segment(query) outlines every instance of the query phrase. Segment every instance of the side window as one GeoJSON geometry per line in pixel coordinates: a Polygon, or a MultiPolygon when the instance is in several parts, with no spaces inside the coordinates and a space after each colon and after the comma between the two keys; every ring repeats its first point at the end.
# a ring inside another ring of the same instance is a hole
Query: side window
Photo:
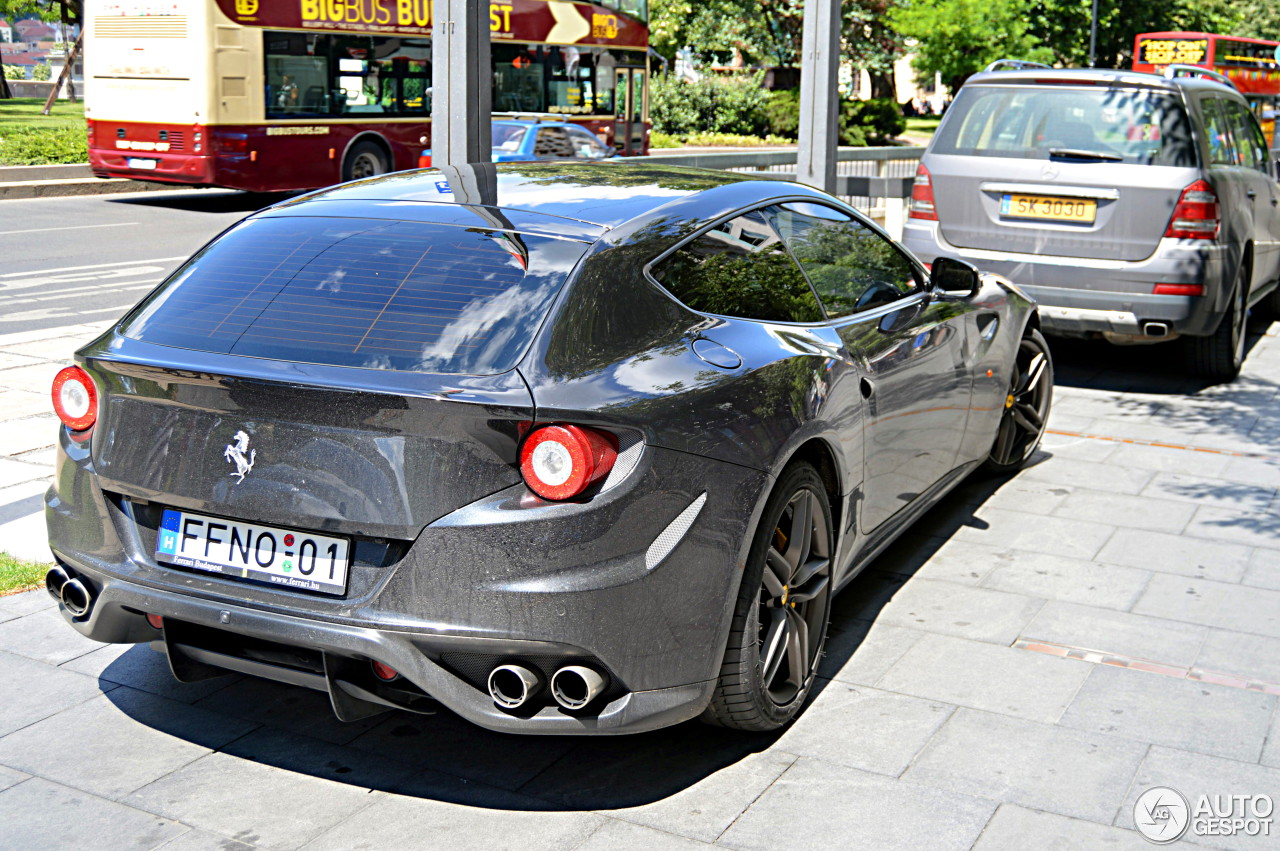
{"type": "Polygon", "coordinates": [[[1267,168],[1267,146],[1266,141],[1252,113],[1242,104],[1228,100],[1225,104],[1229,113],[1231,128],[1239,153],[1241,165],[1265,172],[1267,168]]]}
{"type": "Polygon", "coordinates": [[[595,136],[582,128],[574,127],[565,128],[576,157],[583,159],[600,159],[608,155],[604,147],[595,136]]]}
{"type": "Polygon", "coordinates": [[[788,203],[769,209],[779,232],[805,271],[829,317],[843,316],[888,304],[915,290],[919,284],[913,264],[886,238],[837,210],[812,203],[788,203]]]}
{"type": "Polygon", "coordinates": [[[1228,119],[1224,107],[1226,102],[1219,98],[1206,98],[1201,103],[1201,109],[1204,116],[1205,130],[1208,142],[1210,165],[1218,165],[1233,166],[1239,164],[1231,137],[1228,119]]]}
{"type": "Polygon", "coordinates": [[[558,127],[539,128],[535,143],[534,155],[539,157],[568,158],[573,157],[573,147],[565,130],[558,127]]]}
{"type": "Polygon", "coordinates": [[[822,322],[824,316],[811,287],[784,247],[773,229],[761,213],[751,212],[722,223],[680,247],[651,270],[654,277],[679,300],[692,309],[702,312],[768,321],[801,322],[822,322]]]}

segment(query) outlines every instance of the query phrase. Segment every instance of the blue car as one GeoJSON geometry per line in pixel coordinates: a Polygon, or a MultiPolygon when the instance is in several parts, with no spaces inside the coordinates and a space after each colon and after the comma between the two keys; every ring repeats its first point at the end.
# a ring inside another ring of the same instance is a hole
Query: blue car
{"type": "MultiPolygon", "coordinates": [[[[567,160],[601,160],[615,157],[614,151],[586,129],[571,122],[526,120],[494,120],[492,124],[492,162],[562,161],[567,160]]],[[[418,163],[419,168],[432,167],[431,148],[421,151],[418,163]]]]}

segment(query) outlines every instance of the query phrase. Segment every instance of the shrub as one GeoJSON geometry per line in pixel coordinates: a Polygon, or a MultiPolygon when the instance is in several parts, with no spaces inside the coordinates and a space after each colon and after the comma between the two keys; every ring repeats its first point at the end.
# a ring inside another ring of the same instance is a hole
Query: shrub
{"type": "Polygon", "coordinates": [[[776,90],[768,93],[768,97],[765,107],[767,130],[770,134],[794,140],[798,137],[799,119],[799,90],[776,90]]]}
{"type": "Polygon", "coordinates": [[[86,132],[81,125],[12,132],[0,129],[0,165],[35,165],[86,162],[88,158],[86,132]]]}
{"type": "Polygon", "coordinates": [[[768,93],[761,86],[762,75],[723,77],[707,75],[692,83],[667,75],[651,79],[650,110],[654,130],[671,135],[682,135],[700,132],[759,135],[769,131],[765,110],[768,93]]]}
{"type": "Polygon", "coordinates": [[[25,67],[8,64],[4,64],[4,75],[6,79],[15,80],[21,80],[25,79],[25,67]]]}
{"type": "Polygon", "coordinates": [[[50,81],[52,74],[51,67],[46,64],[35,65],[33,69],[33,79],[39,81],[50,81]]]}
{"type": "MultiPolygon", "coordinates": [[[[840,103],[838,124],[839,144],[847,146],[864,146],[872,143],[881,144],[901,134],[906,129],[906,123],[897,104],[891,99],[873,99],[865,101],[843,99],[840,103]]],[[[794,140],[798,136],[800,101],[798,89],[770,92],[765,110],[769,133],[794,140]]]]}
{"type": "Polygon", "coordinates": [[[900,135],[906,128],[906,120],[897,102],[890,98],[875,98],[864,101],[845,102],[845,108],[852,107],[847,114],[843,109],[841,115],[849,115],[844,124],[851,124],[862,129],[865,136],[879,145],[900,135]]]}
{"type": "Polygon", "coordinates": [[[675,148],[680,147],[684,144],[680,137],[655,130],[651,132],[649,141],[651,149],[675,148]]]}

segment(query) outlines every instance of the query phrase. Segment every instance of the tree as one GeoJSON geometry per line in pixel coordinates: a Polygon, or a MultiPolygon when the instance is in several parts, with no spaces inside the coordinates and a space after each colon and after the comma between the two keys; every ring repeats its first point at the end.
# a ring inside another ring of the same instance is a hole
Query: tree
{"type": "Polygon", "coordinates": [[[1280,40],[1280,6],[1272,0],[1244,0],[1237,5],[1242,21],[1231,33],[1235,35],[1272,40],[1280,40]]]}
{"type": "MultiPolygon", "coordinates": [[[[67,12],[78,19],[81,9],[80,0],[29,0],[0,0],[0,18],[8,20],[11,24],[21,19],[33,16],[45,21],[59,20],[63,15],[63,8],[68,6],[67,12]]],[[[7,83],[7,77],[2,55],[0,55],[0,99],[12,98],[12,93],[7,83]]]]}
{"type": "Polygon", "coordinates": [[[918,40],[913,66],[926,78],[938,73],[947,87],[954,93],[967,78],[996,59],[1011,57],[1039,61],[1052,58],[1051,52],[1040,45],[1039,39],[1029,31],[1028,0],[902,0],[901,4],[889,10],[889,22],[901,36],[918,40]]]}
{"type": "MultiPolygon", "coordinates": [[[[1098,0],[1098,31],[1095,63],[1097,67],[1120,68],[1132,66],[1135,35],[1145,32],[1178,31],[1200,31],[1242,35],[1244,10],[1236,0],[1166,0],[1156,3],[1145,0],[1098,0]]],[[[1069,67],[1085,67],[1088,62],[1090,24],[1092,13],[1092,0],[1029,0],[1027,12],[1030,23],[1029,30],[1051,53],[1053,63],[1069,67]]],[[[1280,16],[1272,0],[1252,0],[1261,20],[1267,15],[1280,16]]]]}
{"type": "Polygon", "coordinates": [[[670,60],[680,48],[691,48],[702,60],[717,64],[728,64],[737,54],[746,64],[791,66],[798,61],[800,52],[803,0],[651,0],[650,36],[652,48],[670,60]]]}
{"type": "Polygon", "coordinates": [[[871,98],[897,98],[893,64],[905,51],[902,37],[891,24],[889,18],[890,11],[900,5],[900,0],[846,0],[842,5],[842,56],[848,59],[854,67],[867,70],[871,81],[871,98]]]}

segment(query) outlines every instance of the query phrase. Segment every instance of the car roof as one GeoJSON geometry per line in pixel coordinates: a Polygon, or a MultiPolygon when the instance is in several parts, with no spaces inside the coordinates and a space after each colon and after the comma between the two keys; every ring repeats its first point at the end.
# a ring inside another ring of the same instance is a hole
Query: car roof
{"type": "Polygon", "coordinates": [[[1003,84],[1027,85],[1032,84],[1066,85],[1078,81],[1084,83],[1157,88],[1173,91],[1181,89],[1224,91],[1240,94],[1235,88],[1207,78],[1191,76],[1167,77],[1152,73],[1119,69],[1034,69],[1000,70],[973,74],[964,85],[1003,84]]]}
{"type": "MultiPolygon", "coordinates": [[[[500,214],[511,229],[590,240],[673,201],[753,180],[748,176],[728,172],[649,163],[582,162],[473,164],[459,168],[425,169],[393,173],[327,188],[274,205],[258,215],[319,215],[436,220],[459,215],[442,208],[486,208],[500,214]]],[[[778,185],[777,192],[786,193],[791,189],[807,195],[814,190],[792,185],[778,185]]]]}

